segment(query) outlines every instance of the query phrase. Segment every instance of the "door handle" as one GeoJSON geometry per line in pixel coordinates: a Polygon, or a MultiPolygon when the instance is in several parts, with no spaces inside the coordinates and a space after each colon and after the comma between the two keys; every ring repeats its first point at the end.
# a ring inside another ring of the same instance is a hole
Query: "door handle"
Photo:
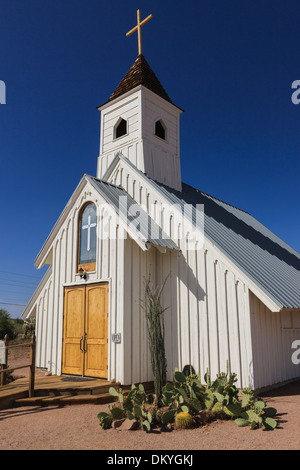
{"type": "Polygon", "coordinates": [[[84,339],[83,335],[80,340],[80,349],[83,353],[84,349],[82,347],[84,339]]]}
{"type": "Polygon", "coordinates": [[[85,333],[84,332],[83,341],[83,349],[86,353],[87,347],[86,349],[87,344],[87,340],[86,338],[87,334],[85,333]]]}

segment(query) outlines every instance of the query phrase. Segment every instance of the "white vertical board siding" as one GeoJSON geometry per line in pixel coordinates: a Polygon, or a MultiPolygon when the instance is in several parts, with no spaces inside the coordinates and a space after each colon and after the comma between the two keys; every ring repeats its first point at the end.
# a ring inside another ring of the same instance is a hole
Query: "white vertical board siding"
{"type": "Polygon", "coordinates": [[[227,371],[227,363],[229,371],[236,373],[238,380],[237,385],[241,387],[252,386],[252,370],[250,324],[247,312],[247,297],[245,293],[245,285],[236,279],[235,275],[227,269],[223,262],[216,257],[217,253],[212,249],[201,248],[202,250],[191,250],[181,254],[178,260],[179,265],[178,272],[178,318],[179,340],[178,367],[182,369],[186,365],[192,365],[197,373],[200,372],[203,382],[205,373],[208,369],[213,379],[218,373],[227,371]]]}
{"type": "Polygon", "coordinates": [[[64,286],[84,284],[77,273],[78,218],[82,205],[90,201],[95,203],[98,210],[98,225],[99,235],[103,234],[103,217],[108,216],[105,220],[108,233],[108,237],[99,236],[97,242],[97,256],[96,271],[88,274],[87,283],[95,283],[104,282],[109,284],[109,322],[108,333],[109,337],[108,366],[108,378],[122,381],[124,376],[123,363],[123,352],[124,342],[117,344],[110,341],[111,333],[121,333],[121,337],[124,337],[124,323],[123,319],[124,305],[124,230],[117,225],[117,221],[112,215],[112,209],[103,208],[104,201],[94,189],[87,184],[86,188],[82,191],[77,200],[57,234],[52,245],[53,252],[52,267],[52,274],[40,293],[36,302],[37,330],[37,366],[46,368],[56,375],[61,375],[63,326],[64,294],[64,286]]]}
{"type": "MultiPolygon", "coordinates": [[[[236,373],[238,378],[237,386],[251,387],[253,383],[253,373],[251,335],[251,328],[249,316],[249,297],[247,285],[240,279],[239,274],[219,251],[206,239],[203,247],[199,246],[196,250],[187,249],[188,233],[181,240],[175,240],[181,250],[180,255],[169,252],[156,254],[157,282],[161,282],[171,271],[172,279],[170,291],[167,295],[170,299],[170,313],[172,321],[168,318],[171,335],[166,347],[169,367],[182,369],[186,365],[192,365],[203,379],[208,368],[213,379],[219,372],[226,372],[227,364],[229,371],[236,373]]],[[[165,202],[139,174],[129,173],[126,163],[121,162],[111,176],[111,182],[121,185],[120,174],[122,174],[122,181],[126,181],[125,189],[138,203],[142,203],[144,208],[157,224],[163,224],[166,233],[173,237],[179,232],[172,219],[172,213],[162,213],[160,209],[165,202]]],[[[138,262],[129,255],[125,263],[127,267],[138,262]]],[[[128,339],[133,334],[128,324],[128,339]]],[[[129,299],[125,312],[132,305],[129,299]]],[[[125,296],[129,295],[127,288],[125,296]]],[[[129,279],[127,274],[124,279],[129,279]]],[[[136,279],[140,279],[138,273],[136,279]]]]}
{"type": "Polygon", "coordinates": [[[292,355],[295,350],[292,346],[293,341],[300,340],[300,332],[299,328],[300,318],[300,311],[283,311],[275,313],[271,311],[250,291],[250,312],[253,347],[254,379],[254,388],[259,389],[300,377],[300,365],[293,364],[292,359],[292,355]]]}
{"type": "Polygon", "coordinates": [[[102,178],[110,164],[111,164],[114,158],[117,151],[119,151],[130,161],[135,165],[142,171],[144,172],[144,161],[142,157],[143,153],[143,148],[142,141],[139,141],[131,143],[124,142],[117,150],[112,150],[105,154],[98,157],[98,161],[97,178],[102,178]]]}
{"type": "Polygon", "coordinates": [[[172,254],[171,252],[161,253],[156,249],[156,285],[159,290],[164,283],[164,288],[162,292],[162,306],[166,309],[163,314],[165,338],[165,350],[167,362],[167,376],[168,380],[172,380],[174,369],[177,365],[177,339],[178,335],[177,312],[177,255],[172,254]]]}
{"type": "Polygon", "coordinates": [[[52,294],[53,292],[52,287],[53,283],[51,275],[39,294],[35,304],[36,306],[36,342],[37,340],[36,349],[36,363],[37,367],[47,368],[47,348],[48,326],[50,318],[49,313],[49,308],[51,308],[52,302],[52,294]]]}
{"type": "Polygon", "coordinates": [[[253,381],[252,366],[250,326],[247,307],[248,298],[245,291],[245,285],[234,277],[221,262],[216,261],[211,250],[190,250],[186,252],[188,263],[183,253],[179,255],[170,252],[162,253],[153,248],[148,252],[143,252],[132,239],[127,239],[125,246],[125,269],[124,348],[124,378],[126,384],[148,381],[153,379],[147,341],[147,334],[144,313],[139,304],[139,299],[143,298],[143,277],[148,274],[150,267],[153,284],[160,287],[169,274],[162,297],[163,306],[168,307],[164,314],[165,334],[165,346],[167,361],[167,374],[170,381],[175,367],[182,369],[186,365],[192,365],[196,372],[200,372],[203,381],[208,368],[213,379],[219,372],[226,372],[227,362],[229,371],[237,373],[239,387],[252,386],[253,381]]]}
{"type": "Polygon", "coordinates": [[[128,237],[125,243],[125,271],[124,282],[125,286],[124,331],[124,383],[128,384],[152,381],[153,377],[148,341],[147,324],[144,310],[141,306],[141,300],[144,300],[144,285],[145,279],[150,274],[152,287],[160,289],[166,279],[165,286],[162,295],[162,306],[166,309],[163,315],[165,334],[165,347],[167,362],[167,379],[171,380],[174,369],[177,365],[177,342],[177,332],[176,301],[174,304],[174,295],[176,299],[177,266],[173,254],[169,253],[163,254],[153,247],[148,251],[143,251],[133,240],[128,237]]]}
{"type": "Polygon", "coordinates": [[[120,227],[117,228],[116,251],[115,267],[112,269],[112,273],[115,272],[114,278],[115,280],[115,290],[111,289],[111,293],[115,298],[115,305],[114,310],[111,310],[113,316],[114,314],[116,332],[121,332],[122,338],[121,344],[111,344],[111,347],[115,347],[115,361],[114,368],[116,380],[124,384],[124,327],[125,329],[124,316],[125,297],[124,286],[125,262],[125,242],[124,244],[125,235],[124,230],[120,227]]]}
{"type": "Polygon", "coordinates": [[[141,301],[144,300],[144,282],[146,277],[151,271],[151,279],[155,284],[155,272],[152,271],[155,266],[155,250],[144,251],[137,245],[135,241],[128,237],[125,241],[124,274],[124,337],[123,341],[124,345],[124,384],[130,384],[140,382],[147,382],[153,379],[148,348],[148,342],[145,315],[144,311],[141,306],[141,301]]]}
{"type": "Polygon", "coordinates": [[[60,306],[60,299],[62,295],[62,285],[60,282],[61,275],[60,271],[61,265],[61,241],[62,233],[59,237],[54,244],[53,267],[53,275],[54,287],[52,319],[52,329],[51,342],[52,356],[50,364],[50,369],[53,374],[60,374],[61,368],[61,347],[62,337],[58,339],[58,333],[59,317],[62,317],[63,311],[59,310],[60,306]]]}

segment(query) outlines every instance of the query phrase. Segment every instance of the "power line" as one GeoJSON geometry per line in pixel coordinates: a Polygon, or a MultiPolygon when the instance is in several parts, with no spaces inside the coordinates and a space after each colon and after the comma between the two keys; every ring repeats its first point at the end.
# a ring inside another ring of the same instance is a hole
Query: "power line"
{"type": "Polygon", "coordinates": [[[37,285],[33,283],[28,283],[21,281],[11,279],[1,278],[0,276],[0,280],[6,282],[11,282],[20,284],[24,285],[23,284],[27,286],[35,287],[37,285]]]}
{"type": "Polygon", "coordinates": [[[23,284],[32,285],[36,285],[36,283],[32,282],[27,282],[19,280],[13,279],[9,279],[0,277],[0,281],[1,280],[12,282],[15,282],[23,284]]]}
{"type": "Polygon", "coordinates": [[[0,290],[0,300],[14,301],[16,300],[20,302],[27,302],[27,300],[31,295],[30,293],[24,292],[20,293],[16,292],[4,293],[5,291],[4,292],[0,290]]]}
{"type": "Polygon", "coordinates": [[[8,305],[21,306],[25,307],[27,305],[25,304],[18,304],[14,303],[0,302],[0,305],[8,305]]]}
{"type": "Polygon", "coordinates": [[[6,287],[6,286],[17,287],[20,289],[29,289],[33,290],[37,287],[33,286],[20,285],[11,283],[3,282],[2,280],[1,285],[2,285],[6,287]]]}
{"type": "Polygon", "coordinates": [[[21,294],[25,295],[28,293],[24,292],[18,292],[17,289],[12,290],[2,289],[0,286],[0,294],[3,293],[10,293],[14,294],[21,293],[21,294]]]}
{"type": "Polygon", "coordinates": [[[30,277],[38,279],[41,279],[37,276],[36,276],[25,274],[10,272],[0,270],[1,273],[9,274],[14,275],[25,277],[30,277]]]}

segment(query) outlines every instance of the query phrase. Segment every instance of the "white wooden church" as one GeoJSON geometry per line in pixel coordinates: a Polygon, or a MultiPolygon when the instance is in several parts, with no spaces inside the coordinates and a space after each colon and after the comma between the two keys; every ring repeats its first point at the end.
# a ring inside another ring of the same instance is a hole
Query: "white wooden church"
{"type": "MultiPolygon", "coordinates": [[[[137,59],[106,102],[101,106],[100,147],[96,176],[83,175],[34,262],[37,269],[49,265],[48,270],[23,313],[23,318],[36,317],[37,366],[49,370],[55,375],[70,374],[119,381],[122,385],[151,381],[152,377],[144,312],[140,302],[144,294],[144,280],[150,272],[154,286],[161,286],[168,275],[163,294],[165,333],[165,342],[169,380],[175,367],[182,369],[189,364],[203,376],[208,368],[213,378],[219,372],[226,371],[227,361],[231,371],[237,373],[239,387],[258,389],[272,386],[300,377],[300,366],[292,363],[292,342],[300,338],[300,255],[246,212],[188,185],[181,180],[179,135],[181,109],[173,103],[143,55],[140,47],[137,59]]],[[[137,27],[140,45],[140,28],[144,23],[139,18],[137,27]]]]}

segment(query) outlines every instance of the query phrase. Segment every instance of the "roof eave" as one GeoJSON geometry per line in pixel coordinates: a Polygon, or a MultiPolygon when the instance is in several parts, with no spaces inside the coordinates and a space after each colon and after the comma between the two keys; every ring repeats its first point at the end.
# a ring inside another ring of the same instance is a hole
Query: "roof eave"
{"type": "Polygon", "coordinates": [[[21,316],[23,319],[29,318],[34,308],[39,295],[52,273],[52,267],[50,266],[46,272],[43,277],[26,306],[21,316]]]}
{"type": "Polygon", "coordinates": [[[134,93],[138,91],[143,90],[154,96],[160,100],[165,103],[168,103],[169,106],[172,107],[181,113],[185,112],[184,111],[183,109],[173,103],[166,100],[154,92],[143,85],[141,84],[142,85],[138,85],[130,90],[129,90],[123,94],[113,99],[107,101],[101,105],[96,107],[99,111],[101,111],[105,109],[109,106],[113,104],[115,104],[134,93]]]}

